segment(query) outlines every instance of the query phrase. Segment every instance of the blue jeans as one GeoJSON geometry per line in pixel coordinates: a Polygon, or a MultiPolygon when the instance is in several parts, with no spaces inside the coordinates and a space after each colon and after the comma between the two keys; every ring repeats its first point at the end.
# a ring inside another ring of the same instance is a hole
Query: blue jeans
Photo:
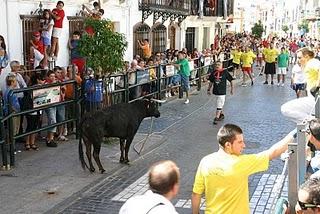
{"type": "MultiPolygon", "coordinates": [[[[56,118],[56,111],[57,113],[56,107],[51,107],[53,108],[46,109],[45,111],[47,115],[48,121],[48,125],[56,124],[57,123],[56,118]]],[[[55,133],[56,131],[56,127],[54,127],[50,129],[49,128],[48,132],[52,132],[55,133]]]]}

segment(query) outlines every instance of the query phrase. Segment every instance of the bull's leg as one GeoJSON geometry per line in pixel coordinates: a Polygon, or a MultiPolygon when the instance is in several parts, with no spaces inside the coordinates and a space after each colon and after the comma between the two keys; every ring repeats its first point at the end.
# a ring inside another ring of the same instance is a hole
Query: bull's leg
{"type": "Polygon", "coordinates": [[[101,173],[105,172],[105,171],[100,161],[99,155],[101,147],[101,145],[97,145],[99,146],[94,146],[93,155],[94,158],[98,166],[101,173]]]}
{"type": "Polygon", "coordinates": [[[118,162],[123,163],[124,161],[124,147],[125,139],[120,139],[120,150],[121,152],[120,161],[118,162]]]}
{"type": "Polygon", "coordinates": [[[90,143],[86,143],[86,153],[89,163],[91,173],[92,172],[96,171],[95,170],[95,169],[92,163],[91,152],[92,152],[92,148],[90,143]]]}
{"type": "Polygon", "coordinates": [[[126,139],[125,152],[125,158],[124,163],[127,163],[125,164],[129,163],[128,155],[129,149],[133,139],[133,137],[130,137],[126,139]]]}

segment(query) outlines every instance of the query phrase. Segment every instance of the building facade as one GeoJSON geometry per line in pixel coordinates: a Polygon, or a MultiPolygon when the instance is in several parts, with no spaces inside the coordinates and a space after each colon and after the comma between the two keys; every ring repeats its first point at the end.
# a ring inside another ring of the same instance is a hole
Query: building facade
{"type": "MultiPolygon", "coordinates": [[[[209,48],[216,35],[221,36],[225,31],[224,18],[233,13],[233,0],[209,0],[207,4],[202,0],[102,0],[102,7],[105,11],[104,18],[109,19],[113,22],[116,31],[124,34],[128,43],[128,47],[124,57],[127,60],[131,60],[134,54],[138,54],[142,51],[138,48],[137,39],[149,38],[153,52],[161,52],[169,48],[178,49],[185,47],[190,51],[194,48],[201,50],[205,48],[209,48]]],[[[27,63],[32,32],[38,29],[38,12],[44,9],[51,9],[55,8],[57,0],[47,0],[41,1],[29,0],[0,0],[0,14],[3,14],[0,23],[0,35],[4,36],[9,54],[11,60],[18,60],[24,64],[27,63]]],[[[60,41],[60,50],[56,65],[65,66],[69,64],[69,51],[67,47],[68,40],[74,30],[81,30],[83,26],[83,19],[79,16],[83,3],[92,8],[92,1],[86,0],[65,0],[64,10],[66,15],[63,24],[63,29],[60,41]]]]}

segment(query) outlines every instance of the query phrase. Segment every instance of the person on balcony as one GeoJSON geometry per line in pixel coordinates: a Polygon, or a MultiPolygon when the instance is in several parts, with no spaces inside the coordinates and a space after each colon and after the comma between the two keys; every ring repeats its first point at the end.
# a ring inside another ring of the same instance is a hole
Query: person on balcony
{"type": "Polygon", "coordinates": [[[54,21],[50,13],[50,10],[46,9],[43,12],[43,16],[40,20],[40,26],[41,34],[41,38],[44,44],[44,56],[43,63],[44,67],[47,67],[48,54],[48,49],[51,45],[52,29],[53,31],[54,21]]]}
{"type": "Polygon", "coordinates": [[[33,33],[33,38],[34,39],[30,40],[31,47],[30,48],[30,63],[34,65],[33,66],[34,69],[39,66],[40,62],[44,59],[45,55],[45,45],[42,39],[41,40],[41,35],[39,31],[37,31],[33,33]]]}
{"type": "Polygon", "coordinates": [[[60,1],[58,1],[55,9],[52,10],[51,15],[52,16],[54,20],[54,24],[52,36],[52,45],[51,49],[50,56],[53,60],[57,60],[57,58],[59,50],[59,39],[61,36],[63,26],[63,22],[65,15],[65,13],[63,9],[64,5],[64,2],[60,1]]]}

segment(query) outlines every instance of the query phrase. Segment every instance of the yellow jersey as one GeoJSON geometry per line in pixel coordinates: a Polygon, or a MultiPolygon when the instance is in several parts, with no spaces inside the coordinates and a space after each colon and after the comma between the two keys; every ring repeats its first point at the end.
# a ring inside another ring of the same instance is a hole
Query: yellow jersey
{"type": "Polygon", "coordinates": [[[233,50],[235,51],[231,51],[232,57],[233,55],[233,63],[238,64],[239,66],[240,63],[242,52],[237,50],[233,50]]]}
{"type": "Polygon", "coordinates": [[[254,60],[256,57],[256,55],[251,51],[246,52],[242,53],[241,57],[242,67],[251,67],[252,63],[253,65],[254,60]]]}
{"type": "Polygon", "coordinates": [[[264,153],[236,156],[225,153],[223,149],[220,150],[203,158],[200,163],[197,171],[193,188],[193,192],[197,194],[201,194],[205,193],[206,205],[205,214],[233,214],[237,213],[242,214],[249,214],[249,202],[248,179],[249,176],[254,173],[267,170],[269,165],[269,156],[264,153]]]}
{"type": "Polygon", "coordinates": [[[278,57],[279,53],[279,51],[277,49],[273,48],[274,49],[266,48],[263,50],[263,54],[266,62],[268,63],[272,63],[276,62],[276,58],[278,57]]]}

